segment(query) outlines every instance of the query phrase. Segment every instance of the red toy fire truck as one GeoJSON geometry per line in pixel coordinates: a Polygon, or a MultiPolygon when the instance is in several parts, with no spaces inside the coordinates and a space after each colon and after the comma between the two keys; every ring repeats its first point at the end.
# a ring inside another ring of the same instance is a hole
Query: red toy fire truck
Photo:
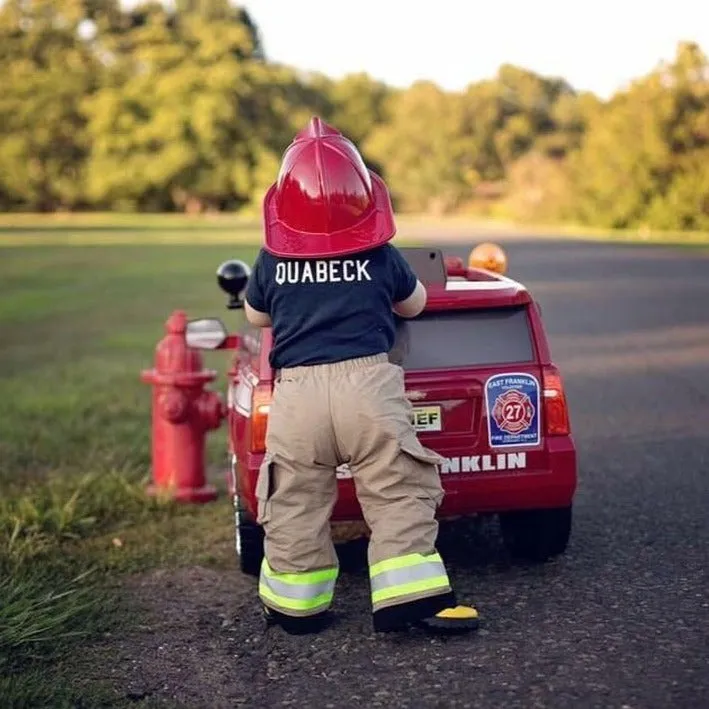
{"type": "MultiPolygon", "coordinates": [[[[577,481],[576,454],[562,378],[551,357],[539,307],[525,287],[505,275],[507,257],[498,245],[484,244],[473,250],[467,265],[459,258],[445,257],[438,248],[399,248],[429,292],[425,312],[411,320],[400,320],[390,359],[405,369],[406,394],[412,405],[413,422],[423,444],[446,458],[440,472],[445,493],[438,519],[484,514],[498,514],[504,543],[511,556],[531,561],[544,561],[565,551],[570,534],[573,502],[577,481]]],[[[187,322],[187,345],[197,349],[235,349],[229,380],[227,414],[231,463],[230,490],[235,503],[237,549],[242,571],[257,575],[263,554],[263,532],[255,520],[255,483],[265,449],[265,437],[274,376],[269,364],[272,330],[247,327],[238,335],[229,335],[219,319],[203,319],[187,322]]],[[[364,523],[349,470],[344,465],[337,469],[339,494],[332,523],[364,523]]],[[[247,265],[230,260],[218,270],[219,285],[230,295],[230,308],[240,308],[249,272],[247,265]]],[[[302,412],[307,417],[307,401],[302,412]]]]}

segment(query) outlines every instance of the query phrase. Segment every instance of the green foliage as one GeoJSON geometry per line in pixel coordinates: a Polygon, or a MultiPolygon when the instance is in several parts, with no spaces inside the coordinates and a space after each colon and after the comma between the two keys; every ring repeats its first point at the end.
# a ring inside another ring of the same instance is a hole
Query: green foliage
{"type": "Polygon", "coordinates": [[[77,29],[83,17],[82,3],[78,1],[60,3],[47,0],[28,2],[9,0],[0,9],[0,73],[4,79],[0,96],[0,206],[25,206],[43,211],[81,206],[85,187],[84,170],[89,152],[88,138],[84,130],[86,120],[80,110],[81,98],[96,88],[98,62],[88,45],[78,38],[77,29]]]}
{"type": "Polygon", "coordinates": [[[68,483],[60,478],[48,480],[30,494],[26,493],[4,499],[0,504],[0,539],[3,545],[0,550],[5,561],[15,561],[28,559],[66,541],[82,539],[128,518],[135,519],[150,509],[142,488],[138,483],[130,481],[125,475],[113,471],[100,475],[94,474],[85,474],[77,478],[73,477],[68,483]]]}
{"type": "Polygon", "coordinates": [[[457,95],[446,93],[430,82],[420,82],[404,92],[391,98],[387,107],[387,120],[372,131],[364,146],[368,154],[385,166],[385,172],[394,200],[403,210],[424,211],[438,213],[449,211],[460,203],[462,197],[468,194],[476,178],[472,168],[472,156],[469,143],[462,130],[464,117],[462,99],[457,95]]]}
{"type": "Polygon", "coordinates": [[[253,120],[242,120],[250,114],[254,93],[258,93],[260,77],[251,62],[255,49],[252,35],[236,10],[231,10],[227,3],[192,3],[193,9],[174,16],[159,5],[142,5],[133,10],[134,28],[128,33],[121,27],[109,29],[101,39],[105,51],[111,58],[104,85],[82,104],[88,120],[87,131],[94,148],[87,166],[90,198],[99,203],[120,203],[160,210],[176,207],[188,211],[221,208],[245,201],[249,193],[248,171],[243,168],[253,163],[253,120]]]}
{"type": "Polygon", "coordinates": [[[169,512],[169,501],[149,498],[144,494],[144,481],[111,470],[97,474],[67,474],[37,480],[29,487],[26,482],[4,483],[5,490],[0,505],[0,668],[21,666],[34,658],[57,656],[67,644],[89,634],[100,624],[101,606],[106,598],[105,580],[96,574],[99,562],[78,554],[78,543],[109,532],[120,533],[161,513],[169,512]]]}
{"type": "Polygon", "coordinates": [[[178,0],[173,4],[149,0],[128,6],[113,0],[8,0],[0,6],[0,71],[3,77],[0,116],[0,210],[84,210],[209,212],[242,210],[253,213],[278,172],[281,153],[313,113],[334,124],[360,147],[369,166],[386,177],[399,210],[441,214],[465,208],[505,213],[527,221],[568,219],[593,226],[704,229],[708,228],[709,71],[705,54],[693,43],[680,43],[674,62],[656,68],[605,103],[590,93],[578,92],[561,77],[544,77],[522,67],[504,63],[493,78],[473,83],[461,92],[446,92],[428,81],[398,91],[362,72],[335,79],[268,62],[257,27],[246,12],[227,0],[178,0]]]}
{"type": "Polygon", "coordinates": [[[31,488],[7,485],[0,507],[0,669],[19,668],[36,659],[56,657],[71,643],[89,635],[101,624],[102,605],[107,595],[94,565],[88,567],[72,550],[72,545],[120,525],[133,524],[146,517],[159,503],[147,499],[141,486],[116,473],[102,475],[65,476],[36,481],[31,488]]]}
{"type": "Polygon", "coordinates": [[[508,195],[506,201],[506,206],[512,216],[520,221],[531,222],[550,222],[559,217],[563,218],[568,217],[571,203],[570,184],[567,165],[563,160],[550,156],[538,151],[531,151],[514,162],[508,170],[508,195]]]}
{"type": "Polygon", "coordinates": [[[325,93],[333,107],[327,117],[338,129],[358,146],[363,144],[374,128],[385,121],[385,106],[388,99],[397,93],[382,83],[363,73],[347,75],[338,81],[330,81],[325,93]]]}
{"type": "Polygon", "coordinates": [[[0,597],[2,601],[0,608],[0,668],[17,662],[18,656],[39,653],[45,647],[53,649],[64,640],[84,634],[80,631],[73,630],[80,616],[94,609],[97,603],[91,587],[84,584],[86,573],[65,582],[57,588],[50,588],[41,576],[27,573],[7,576],[0,581],[0,597]]]}
{"type": "Polygon", "coordinates": [[[584,223],[615,227],[631,227],[642,226],[672,229],[706,229],[709,225],[709,161],[709,62],[696,45],[681,44],[674,63],[659,68],[615,97],[591,117],[581,148],[571,157],[572,183],[574,202],[572,214],[584,223]]]}
{"type": "MultiPolygon", "coordinates": [[[[27,706],[27,693],[38,699],[53,686],[51,677],[73,650],[120,623],[126,610],[115,592],[113,580],[117,574],[159,564],[188,563],[223,564],[231,549],[231,518],[227,499],[208,507],[192,508],[179,506],[166,499],[147,498],[144,481],[134,475],[109,471],[90,475],[65,474],[34,480],[32,484],[6,485],[0,510],[0,686],[5,706],[27,706]],[[51,662],[49,677],[39,675],[36,669],[51,662]]],[[[72,683],[63,679],[56,692],[69,692],[72,683]]],[[[76,698],[86,695],[75,687],[76,698]]],[[[78,706],[67,699],[67,706],[78,706]]]]}

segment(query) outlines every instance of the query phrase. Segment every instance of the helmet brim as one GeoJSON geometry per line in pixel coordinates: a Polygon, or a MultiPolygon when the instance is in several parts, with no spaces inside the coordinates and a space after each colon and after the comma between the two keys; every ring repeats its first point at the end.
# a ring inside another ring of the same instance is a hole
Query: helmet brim
{"type": "Polygon", "coordinates": [[[396,232],[391,201],[386,185],[378,175],[369,170],[372,186],[373,208],[369,214],[353,227],[330,233],[306,232],[290,228],[279,219],[275,202],[276,192],[276,183],[267,190],[263,205],[265,236],[264,248],[273,255],[285,258],[324,258],[347,255],[369,250],[385,244],[392,239],[396,232]]]}

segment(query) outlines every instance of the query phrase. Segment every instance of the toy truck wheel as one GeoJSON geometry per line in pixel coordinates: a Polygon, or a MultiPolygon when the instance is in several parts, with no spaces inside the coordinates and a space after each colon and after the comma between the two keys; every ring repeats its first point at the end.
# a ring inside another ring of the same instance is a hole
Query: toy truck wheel
{"type": "Polygon", "coordinates": [[[535,562],[544,562],[553,557],[562,554],[566,549],[570,537],[572,518],[572,506],[561,508],[513,511],[499,514],[500,524],[504,545],[511,556],[521,560],[535,562]]]}
{"type": "Polygon", "coordinates": [[[237,497],[235,501],[235,523],[236,551],[239,558],[239,565],[242,572],[251,576],[259,576],[261,565],[264,554],[264,533],[262,527],[256,523],[237,497]]]}

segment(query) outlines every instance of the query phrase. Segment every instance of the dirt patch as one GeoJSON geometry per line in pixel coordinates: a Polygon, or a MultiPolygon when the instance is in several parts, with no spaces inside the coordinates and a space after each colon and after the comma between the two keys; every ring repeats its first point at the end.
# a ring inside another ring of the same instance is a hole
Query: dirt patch
{"type": "MultiPolygon", "coordinates": [[[[229,707],[297,706],[311,698],[313,674],[317,684],[331,684],[332,706],[338,706],[334,681],[342,672],[340,660],[334,667],[333,656],[352,644],[351,634],[341,629],[342,608],[334,627],[321,635],[296,638],[287,635],[279,628],[265,629],[256,593],[256,581],[236,571],[194,567],[177,570],[158,570],[129,579],[125,585],[125,603],[135,611],[134,622],[108,636],[92,653],[93,676],[85,679],[108,681],[118,696],[138,705],[219,709],[229,707]]],[[[347,606],[348,626],[364,642],[371,634],[366,575],[358,578],[343,577],[338,585],[346,597],[341,604],[347,606]]]]}
{"type": "MultiPolygon", "coordinates": [[[[291,637],[277,627],[266,628],[262,619],[255,578],[243,575],[237,568],[221,569],[198,567],[153,571],[126,579],[123,598],[132,615],[128,622],[89,651],[85,681],[106,681],[126,705],[203,709],[317,706],[324,709],[346,707],[407,707],[440,706],[439,663],[453,664],[452,646],[465,641],[432,639],[416,633],[401,635],[373,634],[366,563],[360,567],[356,545],[340,558],[345,563],[338,580],[333,625],[320,635],[291,637]]],[[[470,706],[465,695],[447,698],[447,707],[470,706]]],[[[447,667],[446,672],[456,676],[458,671],[447,667]]],[[[467,583],[461,578],[459,584],[464,590],[467,583]]]]}
{"type": "Polygon", "coordinates": [[[209,707],[245,706],[252,699],[249,676],[263,663],[264,635],[255,594],[256,582],[233,570],[193,567],[174,570],[157,570],[128,579],[124,587],[126,605],[134,610],[136,622],[107,636],[96,650],[95,664],[104,671],[94,679],[108,680],[118,694],[133,702],[172,706],[209,707]],[[247,674],[236,668],[246,664],[253,670],[247,674]]]}

